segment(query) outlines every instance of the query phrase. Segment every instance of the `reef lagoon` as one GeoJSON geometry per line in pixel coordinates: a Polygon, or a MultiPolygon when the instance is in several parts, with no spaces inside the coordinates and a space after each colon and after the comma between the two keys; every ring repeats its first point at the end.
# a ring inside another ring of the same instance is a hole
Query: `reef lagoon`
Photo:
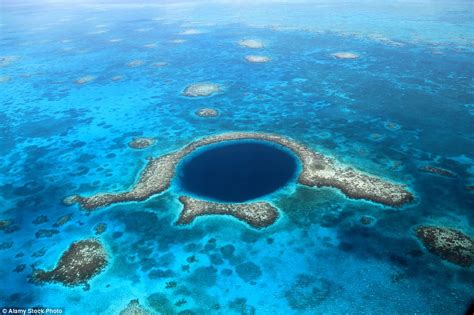
{"type": "Polygon", "coordinates": [[[0,6],[0,305],[8,314],[20,309],[36,309],[65,314],[468,314],[474,302],[474,13],[473,1],[304,1],[298,2],[232,1],[24,1],[2,0],[0,6]]]}

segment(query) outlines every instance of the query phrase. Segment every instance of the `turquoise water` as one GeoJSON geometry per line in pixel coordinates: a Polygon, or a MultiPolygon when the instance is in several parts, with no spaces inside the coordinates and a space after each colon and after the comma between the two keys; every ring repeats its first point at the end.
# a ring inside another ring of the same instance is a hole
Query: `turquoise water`
{"type": "Polygon", "coordinates": [[[427,251],[415,237],[414,228],[421,224],[449,226],[474,236],[474,194],[464,188],[474,184],[474,15],[472,2],[351,2],[251,3],[162,3],[158,4],[38,2],[1,1],[0,56],[13,56],[1,59],[0,162],[0,220],[11,219],[14,225],[1,232],[0,299],[2,305],[63,307],[67,314],[117,314],[134,298],[152,313],[173,314],[188,311],[198,314],[407,314],[462,314],[474,297],[474,271],[444,261],[427,251]],[[346,199],[338,190],[290,185],[268,199],[280,209],[281,218],[271,227],[258,231],[230,217],[202,217],[186,228],[174,225],[182,206],[177,199],[181,188],[175,184],[166,192],[139,203],[126,203],[103,208],[89,214],[61,202],[66,196],[128,189],[151,156],[160,156],[204,136],[229,131],[260,131],[289,136],[313,149],[366,172],[407,185],[416,197],[412,204],[395,209],[365,201],[346,199]],[[37,285],[29,281],[33,268],[51,269],[72,241],[93,237],[97,223],[107,223],[107,230],[98,237],[108,250],[110,262],[106,269],[90,281],[90,289],[53,284],[37,285]],[[188,84],[209,81],[223,86],[222,92],[207,98],[186,98],[180,94],[188,84]],[[146,150],[133,150],[126,144],[138,136],[154,137],[157,143],[146,150]],[[444,168],[457,174],[453,179],[420,171],[426,164],[444,168]],[[238,46],[239,39],[260,39],[266,48],[255,50],[238,46]],[[201,107],[213,107],[221,113],[215,118],[199,118],[193,113],[201,107]],[[268,55],[272,61],[260,64],[246,63],[245,55],[268,55]],[[360,55],[354,60],[334,59],[331,54],[344,51],[360,55]],[[71,220],[60,227],[53,226],[60,216],[71,214],[71,220]],[[57,230],[51,237],[36,238],[38,230],[57,230]],[[371,226],[359,223],[363,215],[375,219],[371,226]],[[169,281],[176,281],[176,288],[165,288],[169,281]],[[194,28],[198,34],[179,34],[194,28]]]}

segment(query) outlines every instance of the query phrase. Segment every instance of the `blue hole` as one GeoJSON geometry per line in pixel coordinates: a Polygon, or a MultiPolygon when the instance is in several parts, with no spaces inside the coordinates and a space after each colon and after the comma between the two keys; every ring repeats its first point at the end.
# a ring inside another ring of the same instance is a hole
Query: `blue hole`
{"type": "Polygon", "coordinates": [[[262,142],[249,142],[239,141],[206,147],[192,154],[181,163],[179,173],[179,182],[184,190],[198,196],[225,202],[243,202],[267,195],[287,185],[295,176],[298,166],[296,158],[290,151],[277,145],[269,144],[262,142]]]}

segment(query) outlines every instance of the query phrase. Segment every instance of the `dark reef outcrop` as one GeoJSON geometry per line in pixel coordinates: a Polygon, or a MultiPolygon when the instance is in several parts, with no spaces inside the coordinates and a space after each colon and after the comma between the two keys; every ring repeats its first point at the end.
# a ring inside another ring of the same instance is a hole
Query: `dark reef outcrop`
{"type": "Polygon", "coordinates": [[[130,148],[137,149],[143,149],[147,148],[155,143],[155,141],[153,138],[145,137],[139,137],[141,138],[136,138],[129,142],[128,145],[130,148]]]}
{"type": "Polygon", "coordinates": [[[209,83],[193,83],[195,84],[188,85],[182,93],[184,96],[189,97],[201,97],[210,96],[221,91],[221,87],[219,84],[209,83]]]}
{"type": "Polygon", "coordinates": [[[206,215],[230,215],[246,223],[255,228],[262,228],[270,225],[274,223],[278,217],[278,210],[269,203],[265,202],[241,203],[219,203],[200,200],[185,196],[181,196],[179,199],[184,206],[178,219],[177,224],[181,225],[191,223],[196,217],[206,215]]]}
{"type": "Polygon", "coordinates": [[[284,292],[284,296],[292,310],[296,313],[301,313],[311,311],[314,313],[314,309],[339,291],[338,287],[327,279],[308,274],[299,274],[296,278],[294,283],[284,292]]]}
{"type": "Polygon", "coordinates": [[[57,228],[62,226],[69,222],[72,219],[73,215],[74,214],[70,213],[59,217],[55,223],[52,226],[57,228]]]}
{"type": "Polygon", "coordinates": [[[262,272],[259,266],[252,262],[245,262],[241,264],[240,264],[235,267],[237,274],[243,281],[248,282],[254,281],[258,279],[262,274],[262,272]]]}
{"type": "Polygon", "coordinates": [[[1,242],[0,245],[0,250],[4,250],[9,249],[13,246],[13,242],[3,241],[5,242],[1,242]]]}
{"type": "Polygon", "coordinates": [[[105,223],[98,223],[94,228],[96,236],[97,235],[99,235],[103,233],[107,230],[107,224],[105,223]]]}
{"type": "Polygon", "coordinates": [[[55,229],[40,229],[42,230],[38,230],[35,234],[35,237],[38,238],[49,238],[59,233],[59,231],[55,229]]]}
{"type": "Polygon", "coordinates": [[[35,225],[43,224],[44,223],[48,221],[48,217],[44,215],[40,215],[38,216],[31,222],[35,225]]]}
{"type": "Polygon", "coordinates": [[[196,114],[197,116],[206,118],[209,117],[216,117],[220,114],[219,113],[216,109],[210,108],[202,108],[198,110],[197,109],[196,114]]]}
{"type": "Polygon", "coordinates": [[[453,172],[449,170],[442,168],[428,165],[428,166],[421,167],[420,170],[424,172],[430,173],[441,176],[448,177],[456,177],[456,174],[453,172]]]}
{"type": "Polygon", "coordinates": [[[8,219],[3,219],[5,220],[0,220],[0,230],[2,230],[7,231],[13,224],[12,220],[8,219]]]}
{"type": "Polygon", "coordinates": [[[107,254],[105,249],[101,243],[96,239],[88,239],[72,243],[68,249],[63,253],[55,268],[49,271],[37,269],[33,271],[32,280],[37,283],[54,282],[59,282],[66,286],[74,286],[87,284],[87,281],[99,273],[104,269],[108,262],[107,254]]]}
{"type": "Polygon", "coordinates": [[[375,220],[374,218],[370,216],[365,215],[361,217],[360,216],[359,222],[363,225],[372,225],[375,220]]]}
{"type": "Polygon", "coordinates": [[[416,236],[422,241],[424,245],[429,251],[445,260],[463,267],[470,267],[474,260],[474,240],[465,234],[458,230],[444,227],[428,226],[421,226],[416,229],[416,236]]]}
{"type": "Polygon", "coordinates": [[[135,299],[130,301],[126,308],[125,308],[121,311],[120,311],[119,315],[150,315],[151,313],[147,310],[143,308],[140,304],[138,299],[135,299]]]}

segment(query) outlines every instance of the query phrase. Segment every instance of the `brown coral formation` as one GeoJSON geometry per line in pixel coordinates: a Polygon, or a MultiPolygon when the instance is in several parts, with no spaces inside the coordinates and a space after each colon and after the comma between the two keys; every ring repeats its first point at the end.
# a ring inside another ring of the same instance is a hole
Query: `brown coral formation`
{"type": "Polygon", "coordinates": [[[373,224],[374,220],[375,220],[374,218],[370,216],[365,215],[363,216],[359,219],[359,222],[363,225],[369,225],[373,224]]]}
{"type": "Polygon", "coordinates": [[[50,238],[55,235],[59,233],[59,231],[55,229],[40,229],[35,233],[35,237],[39,239],[40,238],[50,238]]]}
{"type": "Polygon", "coordinates": [[[356,199],[365,199],[385,205],[392,206],[400,206],[413,200],[413,195],[404,186],[389,182],[377,177],[372,176],[343,165],[339,165],[333,160],[289,138],[272,134],[235,132],[209,136],[193,142],[179,150],[156,158],[151,158],[136,184],[130,190],[119,193],[100,193],[89,197],[73,196],[64,199],[67,204],[78,203],[86,210],[91,211],[97,208],[120,202],[131,201],[141,201],[164,191],[169,187],[177,166],[181,159],[198,148],[223,141],[248,140],[269,141],[285,147],[294,152],[301,161],[302,169],[298,179],[299,183],[306,186],[327,187],[333,187],[339,189],[348,197],[356,199]]]}
{"type": "Polygon", "coordinates": [[[186,87],[182,94],[185,96],[190,97],[200,97],[209,96],[213,94],[217,93],[221,91],[221,89],[220,85],[212,83],[195,83],[186,87]]]}
{"type": "Polygon", "coordinates": [[[56,222],[53,225],[53,227],[60,227],[67,223],[72,219],[73,215],[74,214],[70,213],[65,215],[64,215],[58,218],[56,222]]]}
{"type": "Polygon", "coordinates": [[[219,113],[216,109],[210,108],[202,108],[198,110],[197,109],[196,114],[197,116],[206,118],[207,117],[216,117],[220,114],[219,113]]]}
{"type": "Polygon", "coordinates": [[[456,175],[455,173],[449,170],[438,167],[428,165],[420,168],[421,171],[430,173],[441,176],[448,177],[455,177],[456,175]]]}
{"type": "Polygon", "coordinates": [[[42,224],[48,221],[48,217],[44,215],[40,215],[36,217],[36,218],[31,222],[36,225],[42,224]]]}
{"type": "Polygon", "coordinates": [[[12,225],[12,220],[8,219],[4,219],[6,220],[0,220],[0,230],[5,230],[12,225]]]}
{"type": "Polygon", "coordinates": [[[49,271],[40,270],[40,269],[35,270],[32,276],[32,280],[37,283],[52,282],[59,282],[66,286],[75,286],[88,283],[86,282],[102,271],[107,264],[107,254],[105,249],[101,243],[96,239],[89,239],[72,243],[68,249],[63,253],[55,268],[49,271]]]}
{"type": "Polygon", "coordinates": [[[421,226],[416,229],[416,236],[422,241],[424,245],[429,251],[445,260],[463,267],[467,267],[471,266],[474,260],[474,240],[460,231],[450,228],[431,226],[421,226]]]}
{"type": "Polygon", "coordinates": [[[143,308],[140,304],[138,299],[135,299],[130,301],[126,308],[119,312],[121,313],[118,314],[123,315],[150,315],[151,313],[147,310],[143,308]]]}
{"type": "Polygon", "coordinates": [[[97,235],[99,235],[103,233],[107,230],[107,224],[105,223],[98,223],[94,228],[96,236],[97,235]]]}
{"type": "Polygon", "coordinates": [[[17,231],[21,229],[20,228],[19,225],[15,224],[13,220],[11,219],[3,219],[1,220],[0,221],[0,231],[2,231],[5,233],[12,233],[17,231]]]}
{"type": "Polygon", "coordinates": [[[193,222],[196,217],[206,215],[230,215],[244,222],[257,229],[272,225],[278,219],[278,212],[276,208],[267,202],[235,203],[223,203],[211,202],[200,200],[186,196],[181,196],[179,199],[184,206],[184,207],[176,224],[183,225],[193,222]]]}
{"type": "Polygon", "coordinates": [[[97,78],[94,76],[92,76],[88,75],[90,76],[85,76],[77,79],[77,80],[74,81],[76,84],[81,85],[89,83],[94,81],[97,78]]]}
{"type": "Polygon", "coordinates": [[[137,149],[144,149],[154,144],[155,142],[154,138],[142,137],[140,138],[136,138],[129,142],[128,145],[130,148],[137,149]]]}

